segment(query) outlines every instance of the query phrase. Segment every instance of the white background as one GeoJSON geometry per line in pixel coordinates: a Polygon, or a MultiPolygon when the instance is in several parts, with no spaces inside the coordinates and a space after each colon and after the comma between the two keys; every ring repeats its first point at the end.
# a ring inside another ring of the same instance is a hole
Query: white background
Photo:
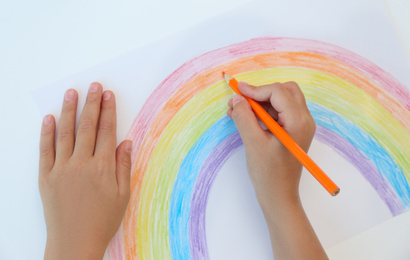
{"type": "MultiPolygon", "coordinates": [[[[205,19],[248,1],[221,0],[217,1],[192,1],[184,0],[172,1],[159,0],[155,1],[124,1],[115,3],[108,1],[71,1],[67,2],[45,1],[0,1],[0,81],[1,85],[0,103],[1,109],[0,146],[0,240],[0,259],[32,259],[41,255],[44,249],[45,231],[43,216],[38,209],[42,207],[37,186],[37,148],[41,118],[30,95],[31,90],[38,88],[128,51],[165,35],[193,25],[205,19]],[[20,248],[20,250],[10,250],[10,248],[20,248]]],[[[331,259],[409,259],[410,253],[407,243],[410,238],[410,212],[390,220],[343,243],[327,250],[331,259]]],[[[410,34],[407,25],[410,21],[406,15],[410,10],[410,4],[405,1],[391,0],[386,2],[404,41],[410,50],[410,34]]]]}

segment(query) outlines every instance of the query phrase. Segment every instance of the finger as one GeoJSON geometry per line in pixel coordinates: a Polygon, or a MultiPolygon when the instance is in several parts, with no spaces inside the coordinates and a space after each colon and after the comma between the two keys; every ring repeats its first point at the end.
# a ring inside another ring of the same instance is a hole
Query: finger
{"type": "Polygon", "coordinates": [[[228,102],[228,106],[231,108],[233,108],[233,99],[230,99],[228,102]]]}
{"type": "Polygon", "coordinates": [[[55,158],[54,140],[55,136],[55,118],[51,115],[46,115],[43,120],[41,131],[39,150],[40,151],[39,168],[39,174],[40,176],[44,174],[49,172],[52,168],[54,164],[55,158]]]}
{"type": "MultiPolygon", "coordinates": [[[[239,82],[238,85],[238,87],[240,91],[242,94],[255,100],[260,102],[264,102],[269,101],[270,95],[271,97],[270,92],[266,91],[261,91],[261,89],[263,86],[256,87],[245,82],[239,82]]],[[[268,86],[270,85],[265,85],[268,86]]]]}
{"type": "Polygon", "coordinates": [[[279,114],[286,111],[286,113],[297,113],[298,105],[294,101],[291,95],[285,87],[280,83],[275,83],[267,85],[263,85],[258,87],[255,87],[241,81],[238,86],[241,92],[245,95],[255,100],[260,102],[264,102],[269,101],[273,107],[279,114]]]}
{"type": "Polygon", "coordinates": [[[301,89],[297,83],[293,81],[289,81],[291,82],[286,82],[282,84],[288,91],[296,101],[297,101],[301,104],[306,104],[306,100],[304,95],[301,89]]]}
{"type": "Polygon", "coordinates": [[[308,109],[305,97],[301,89],[297,83],[292,81],[288,82],[283,83],[284,88],[287,89],[291,96],[293,100],[293,102],[297,107],[298,113],[300,117],[303,117],[303,115],[308,118],[310,118],[311,117],[309,109],[308,109]]]}
{"type": "Polygon", "coordinates": [[[105,91],[103,94],[101,108],[101,112],[98,129],[96,145],[95,152],[96,155],[105,155],[110,158],[114,158],[116,147],[116,111],[115,98],[114,94],[110,91],[105,91]]]}
{"type": "Polygon", "coordinates": [[[91,84],[89,89],[85,105],[79,120],[76,139],[75,145],[74,152],[81,156],[93,155],[95,147],[97,127],[98,120],[100,115],[100,110],[102,90],[102,86],[98,83],[95,82],[91,84]]]}
{"type": "Polygon", "coordinates": [[[130,182],[131,164],[131,160],[132,142],[129,140],[124,140],[118,147],[116,151],[116,174],[119,192],[122,194],[129,195],[130,191],[130,182]]]}
{"type": "Polygon", "coordinates": [[[278,120],[278,112],[274,109],[270,103],[266,102],[260,102],[260,104],[265,110],[266,111],[276,120],[278,120]]]}
{"type": "Polygon", "coordinates": [[[78,94],[74,89],[70,89],[65,92],[64,99],[62,109],[57,129],[56,152],[56,158],[65,160],[69,158],[72,154],[74,148],[75,132],[75,125],[78,94]]]}
{"type": "Polygon", "coordinates": [[[232,117],[232,108],[231,108],[227,110],[227,114],[231,119],[232,117]]]}
{"type": "MultiPolygon", "coordinates": [[[[274,109],[270,103],[271,102],[259,102],[262,107],[276,120],[278,120],[278,112],[274,109]]],[[[233,108],[233,99],[230,99],[228,102],[228,106],[231,108],[233,108]]],[[[227,112],[228,116],[230,113],[227,112]]],[[[244,83],[247,85],[250,85],[246,83],[244,83]]]]}
{"type": "Polygon", "coordinates": [[[233,100],[233,108],[231,114],[232,119],[233,119],[238,130],[245,145],[245,146],[252,145],[253,141],[260,140],[266,136],[266,132],[262,130],[255,115],[246,99],[240,95],[236,95],[233,100]]]}

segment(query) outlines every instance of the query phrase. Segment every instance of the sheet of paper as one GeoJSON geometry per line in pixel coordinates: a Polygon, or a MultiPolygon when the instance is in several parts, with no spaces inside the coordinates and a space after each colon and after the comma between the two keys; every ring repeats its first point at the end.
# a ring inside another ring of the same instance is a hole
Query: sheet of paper
{"type": "Polygon", "coordinates": [[[41,89],[33,94],[42,114],[51,113],[58,116],[64,91],[68,88],[76,88],[80,95],[79,113],[90,82],[98,81],[116,93],[118,120],[118,141],[129,138],[134,140],[133,162],[148,169],[142,172],[133,171],[133,177],[142,174],[154,181],[145,180],[133,189],[130,208],[123,225],[107,250],[106,259],[163,259],[184,257],[198,259],[272,259],[268,231],[246,171],[244,151],[232,121],[223,117],[227,101],[233,94],[217,75],[221,67],[232,71],[238,78],[255,84],[265,82],[294,80],[300,84],[307,97],[309,107],[318,123],[318,133],[308,154],[341,188],[341,194],[331,198],[307,171],[302,173],[301,194],[304,207],[321,241],[326,248],[336,244],[408,209],[408,189],[409,168],[405,161],[410,154],[406,145],[409,140],[409,106],[410,65],[381,1],[351,0],[340,2],[320,0],[313,3],[300,0],[284,1],[258,1],[161,40],[41,89]],[[400,170],[404,172],[388,175],[389,169],[400,170]],[[139,229],[130,222],[138,218],[139,229]],[[178,101],[185,101],[184,106],[178,107],[178,101]],[[403,143],[397,143],[397,138],[403,138],[403,143]]]}

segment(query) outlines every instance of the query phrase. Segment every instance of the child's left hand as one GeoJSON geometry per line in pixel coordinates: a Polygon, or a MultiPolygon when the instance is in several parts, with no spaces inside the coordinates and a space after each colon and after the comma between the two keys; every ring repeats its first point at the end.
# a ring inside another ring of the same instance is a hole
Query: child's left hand
{"type": "Polygon", "coordinates": [[[110,240],[119,228],[129,200],[130,192],[130,173],[131,165],[130,156],[132,145],[131,141],[123,141],[116,150],[116,114],[114,93],[108,91],[102,92],[102,86],[98,83],[93,83],[90,87],[85,105],[79,121],[77,133],[75,135],[75,123],[78,95],[76,91],[72,89],[68,90],[65,95],[61,114],[55,139],[55,121],[53,116],[47,115],[43,120],[40,143],[39,186],[44,209],[47,231],[47,242],[45,254],[45,259],[102,259],[107,246],[110,240]]]}

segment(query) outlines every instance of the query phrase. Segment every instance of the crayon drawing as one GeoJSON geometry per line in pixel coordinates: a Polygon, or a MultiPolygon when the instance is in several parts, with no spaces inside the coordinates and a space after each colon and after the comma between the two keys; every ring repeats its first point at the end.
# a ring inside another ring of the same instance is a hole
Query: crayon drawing
{"type": "Polygon", "coordinates": [[[318,41],[294,38],[274,38],[264,37],[245,41],[212,51],[188,61],[163,81],[150,96],[135,120],[127,137],[133,140],[134,148],[132,155],[133,166],[131,184],[132,192],[129,206],[122,226],[108,248],[109,259],[209,259],[205,229],[205,214],[209,192],[216,175],[224,163],[242,144],[241,140],[233,121],[226,116],[227,102],[234,94],[222,77],[223,70],[240,80],[256,85],[277,82],[296,81],[301,87],[306,97],[309,108],[317,124],[316,139],[334,149],[353,165],[373,187],[394,217],[410,208],[410,94],[406,87],[389,74],[361,56],[334,45],[318,41]]]}

